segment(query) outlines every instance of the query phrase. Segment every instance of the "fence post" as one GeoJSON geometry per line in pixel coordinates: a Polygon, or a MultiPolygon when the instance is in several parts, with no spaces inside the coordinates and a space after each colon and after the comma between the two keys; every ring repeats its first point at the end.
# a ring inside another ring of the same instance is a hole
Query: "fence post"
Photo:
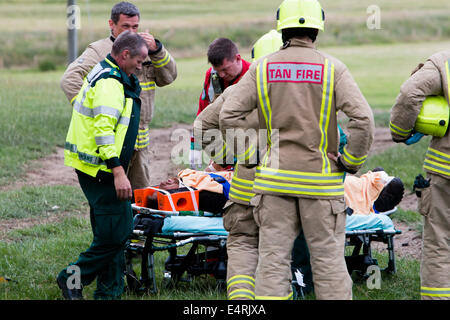
{"type": "Polygon", "coordinates": [[[76,0],[68,0],[67,5],[67,16],[68,38],[68,65],[76,59],[78,55],[77,34],[77,30],[79,26],[79,21],[77,21],[79,18],[79,10],[76,4],[76,0]]]}

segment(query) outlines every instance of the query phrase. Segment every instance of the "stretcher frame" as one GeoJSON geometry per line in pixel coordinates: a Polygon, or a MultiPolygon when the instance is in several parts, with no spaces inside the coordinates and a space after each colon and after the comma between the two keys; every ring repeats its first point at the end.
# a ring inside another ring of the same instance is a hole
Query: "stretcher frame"
{"type": "MultiPolygon", "coordinates": [[[[227,235],[214,235],[203,233],[175,232],[171,235],[158,233],[153,236],[145,236],[142,230],[134,230],[131,241],[125,250],[127,289],[137,293],[156,293],[158,290],[156,282],[154,256],[155,252],[168,250],[169,256],[165,262],[164,281],[164,287],[173,287],[179,282],[190,282],[194,277],[204,274],[213,275],[216,279],[218,288],[225,289],[227,256],[226,249],[227,235]],[[141,255],[141,274],[139,280],[133,270],[132,259],[141,255]],[[179,255],[177,249],[188,244],[193,244],[186,255],[179,255]],[[211,252],[206,251],[198,253],[199,245],[216,249],[211,252]],[[188,278],[182,277],[185,272],[188,278]],[[213,259],[208,262],[209,258],[213,259]]],[[[372,257],[371,242],[381,242],[387,244],[388,256],[388,265],[380,270],[394,275],[397,271],[395,257],[394,236],[402,233],[398,229],[387,230],[358,230],[346,231],[345,238],[345,247],[354,247],[351,255],[344,255],[350,276],[354,271],[363,279],[368,277],[367,268],[372,265],[378,265],[378,260],[372,257]]],[[[187,215],[194,216],[213,217],[217,215],[208,212],[198,211],[182,211],[178,212],[164,211],[137,206],[132,204],[133,211],[137,214],[158,216],[162,217],[187,215]]]]}
{"type": "MultiPolygon", "coordinates": [[[[127,290],[136,293],[157,293],[158,289],[156,281],[154,253],[160,251],[168,251],[169,255],[165,262],[164,279],[163,286],[167,287],[173,287],[179,282],[190,282],[194,277],[205,274],[212,275],[216,280],[217,288],[222,291],[225,287],[227,258],[226,251],[226,242],[227,236],[202,233],[176,232],[169,234],[157,233],[151,236],[146,236],[142,230],[133,230],[133,234],[125,250],[127,290]],[[132,260],[137,256],[141,256],[141,274],[138,278],[133,268],[132,260]],[[192,245],[187,254],[179,255],[177,249],[191,243],[192,245]],[[206,249],[202,252],[200,246],[206,249]]],[[[186,215],[193,216],[214,217],[216,214],[200,211],[186,211],[178,212],[157,210],[137,206],[133,203],[132,207],[134,214],[157,216],[161,217],[186,215]]]]}
{"type": "Polygon", "coordinates": [[[345,257],[350,276],[355,270],[358,275],[364,279],[368,277],[367,268],[372,265],[378,265],[378,261],[372,255],[371,242],[381,242],[387,244],[388,258],[388,262],[386,267],[380,270],[390,274],[395,274],[397,270],[396,265],[395,257],[394,236],[402,233],[401,230],[393,229],[395,230],[362,230],[346,231],[346,247],[354,246],[351,255],[345,257]]]}

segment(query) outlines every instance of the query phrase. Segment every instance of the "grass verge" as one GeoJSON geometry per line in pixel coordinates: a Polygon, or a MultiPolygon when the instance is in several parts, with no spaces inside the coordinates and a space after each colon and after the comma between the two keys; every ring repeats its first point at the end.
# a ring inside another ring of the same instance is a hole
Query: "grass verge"
{"type": "MultiPolygon", "coordinates": [[[[8,238],[13,239],[7,243],[0,241],[0,255],[5,258],[0,260],[0,269],[4,275],[15,281],[0,285],[0,299],[20,300],[25,299],[46,299],[50,300],[61,299],[61,294],[55,283],[55,277],[68,263],[76,261],[78,254],[86,249],[89,245],[92,237],[88,218],[75,216],[65,218],[62,222],[35,226],[29,229],[16,230],[9,233],[8,238]]],[[[419,262],[413,259],[399,258],[397,262],[397,273],[393,275],[382,274],[381,289],[368,289],[366,281],[354,280],[353,293],[355,300],[394,300],[419,299],[418,293],[419,283],[419,262]]],[[[197,278],[191,283],[182,283],[174,289],[164,289],[162,285],[163,281],[163,270],[164,262],[167,256],[166,252],[157,252],[155,256],[157,283],[159,290],[158,294],[146,294],[142,295],[124,294],[123,300],[218,300],[226,299],[225,293],[217,290],[214,279],[209,276],[197,278]]],[[[374,252],[374,256],[382,266],[387,265],[387,254],[374,252]]],[[[87,299],[92,299],[95,283],[85,288],[84,294],[87,299]]]]}

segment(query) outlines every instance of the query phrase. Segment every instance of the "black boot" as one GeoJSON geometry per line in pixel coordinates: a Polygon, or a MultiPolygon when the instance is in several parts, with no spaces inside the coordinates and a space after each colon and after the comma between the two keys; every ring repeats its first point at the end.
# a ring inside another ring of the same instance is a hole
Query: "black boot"
{"type": "Polygon", "coordinates": [[[62,278],[58,277],[57,280],[58,287],[61,289],[63,296],[66,300],[83,300],[82,289],[69,289],[67,286],[66,280],[62,278]]]}

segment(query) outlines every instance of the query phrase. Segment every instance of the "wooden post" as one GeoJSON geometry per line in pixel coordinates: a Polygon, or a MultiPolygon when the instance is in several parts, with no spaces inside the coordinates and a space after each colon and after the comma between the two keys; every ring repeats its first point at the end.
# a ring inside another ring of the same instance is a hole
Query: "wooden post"
{"type": "Polygon", "coordinates": [[[78,54],[77,31],[80,26],[80,9],[76,4],[76,0],[68,0],[67,5],[67,17],[68,39],[68,62],[69,64],[77,58],[78,54]]]}

